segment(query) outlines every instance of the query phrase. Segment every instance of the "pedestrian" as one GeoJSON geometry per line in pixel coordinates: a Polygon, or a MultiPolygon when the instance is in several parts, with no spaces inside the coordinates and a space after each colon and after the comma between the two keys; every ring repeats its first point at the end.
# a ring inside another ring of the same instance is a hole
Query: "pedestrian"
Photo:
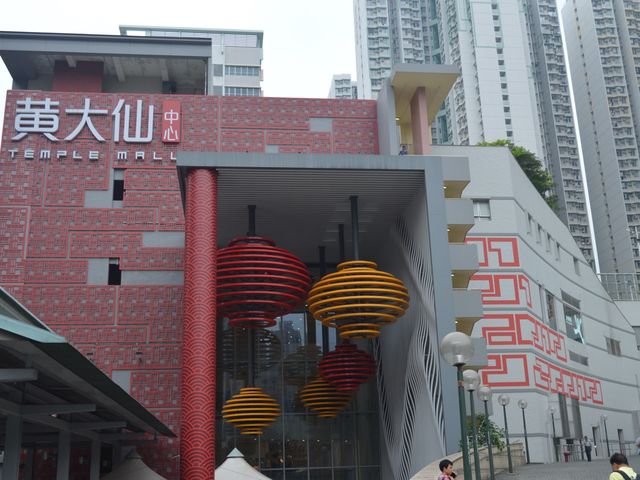
{"type": "Polygon", "coordinates": [[[402,143],[401,148],[399,154],[400,155],[406,155],[408,154],[407,145],[403,144],[402,143]]]}
{"type": "Polygon", "coordinates": [[[588,436],[587,437],[585,434],[583,443],[584,447],[584,450],[587,457],[588,462],[591,462],[591,454],[593,445],[591,441],[588,436]]]}
{"type": "Polygon", "coordinates": [[[640,455],[640,436],[635,440],[635,444],[637,448],[636,455],[640,455]]]}
{"type": "Polygon", "coordinates": [[[444,459],[439,463],[440,473],[437,480],[451,480],[456,478],[456,474],[453,471],[453,462],[448,459],[444,459]]]}
{"type": "Polygon", "coordinates": [[[612,472],[609,477],[609,480],[633,480],[638,478],[636,472],[628,465],[628,461],[625,455],[619,453],[615,453],[611,456],[610,461],[612,472]]]}

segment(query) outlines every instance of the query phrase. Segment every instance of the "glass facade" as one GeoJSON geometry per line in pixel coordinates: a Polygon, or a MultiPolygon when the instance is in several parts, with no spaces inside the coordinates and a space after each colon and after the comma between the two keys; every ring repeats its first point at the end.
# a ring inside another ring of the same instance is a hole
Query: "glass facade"
{"type": "MultiPolygon", "coordinates": [[[[280,403],[283,414],[260,436],[245,436],[218,417],[216,443],[218,464],[222,463],[232,449],[237,448],[242,452],[247,462],[274,480],[354,480],[359,479],[378,480],[380,458],[376,385],[374,377],[362,385],[346,410],[334,419],[319,418],[303,406],[298,395],[301,388],[317,375],[317,364],[322,354],[322,325],[306,313],[295,313],[279,318],[274,327],[256,331],[254,342],[254,386],[260,387],[280,403]]],[[[223,404],[249,382],[247,354],[249,344],[247,332],[229,328],[224,321],[223,331],[218,333],[217,412],[221,412],[223,404]]],[[[336,341],[335,331],[329,330],[329,346],[332,350],[336,341]]],[[[371,350],[368,343],[359,342],[359,349],[371,350]]]]}

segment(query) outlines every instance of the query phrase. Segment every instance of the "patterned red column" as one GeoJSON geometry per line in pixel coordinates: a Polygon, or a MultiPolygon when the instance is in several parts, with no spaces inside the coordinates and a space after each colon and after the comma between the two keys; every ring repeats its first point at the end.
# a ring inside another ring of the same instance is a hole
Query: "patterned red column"
{"type": "Polygon", "coordinates": [[[181,480],[209,480],[214,477],[215,465],[215,433],[216,341],[216,299],[217,175],[215,171],[206,169],[193,169],[188,174],[186,192],[184,299],[182,365],[182,412],[180,438],[180,452],[181,480]]]}

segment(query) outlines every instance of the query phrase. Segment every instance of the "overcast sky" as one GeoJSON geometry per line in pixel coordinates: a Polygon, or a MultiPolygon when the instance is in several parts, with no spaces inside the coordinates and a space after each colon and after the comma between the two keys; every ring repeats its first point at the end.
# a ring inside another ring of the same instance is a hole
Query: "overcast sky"
{"type": "MultiPolygon", "coordinates": [[[[122,24],[260,30],[264,32],[263,70],[264,74],[263,88],[265,96],[306,97],[327,98],[331,77],[335,73],[350,73],[355,80],[355,54],[352,0],[324,0],[320,1],[300,0],[180,0],[173,2],[151,2],[144,0],[108,0],[104,2],[92,2],[76,0],[20,0],[3,2],[0,18],[0,30],[76,33],[119,34],[118,26],[122,24]]],[[[11,87],[11,78],[0,60],[0,112],[4,112],[5,91],[11,87]]],[[[557,0],[562,6],[566,0],[557,0]]]]}
{"type": "MultiPolygon", "coordinates": [[[[72,0],[20,0],[3,2],[0,18],[0,30],[75,33],[110,34],[118,35],[120,24],[259,30],[264,31],[263,56],[264,81],[263,86],[264,96],[307,97],[327,98],[330,86],[331,76],[335,73],[351,73],[355,80],[355,56],[352,0],[323,0],[319,2],[304,0],[183,0],[163,2],[151,2],[144,0],[110,0],[99,2],[72,0]]],[[[4,112],[5,91],[11,88],[11,78],[0,60],[0,112],[4,112]]]]}

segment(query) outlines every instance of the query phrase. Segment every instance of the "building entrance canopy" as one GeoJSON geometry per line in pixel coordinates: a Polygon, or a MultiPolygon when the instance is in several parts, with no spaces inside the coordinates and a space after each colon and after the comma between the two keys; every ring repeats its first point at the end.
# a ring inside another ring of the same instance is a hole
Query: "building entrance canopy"
{"type": "Polygon", "coordinates": [[[57,335],[0,287],[0,390],[0,412],[2,425],[0,429],[0,447],[5,451],[3,477],[16,479],[21,448],[28,446],[58,446],[58,472],[66,466],[68,471],[70,444],[77,441],[90,442],[92,447],[92,460],[99,460],[94,474],[92,465],[92,479],[97,478],[101,444],[121,445],[149,440],[148,434],[175,437],[174,433],[62,337],[57,335]]]}

